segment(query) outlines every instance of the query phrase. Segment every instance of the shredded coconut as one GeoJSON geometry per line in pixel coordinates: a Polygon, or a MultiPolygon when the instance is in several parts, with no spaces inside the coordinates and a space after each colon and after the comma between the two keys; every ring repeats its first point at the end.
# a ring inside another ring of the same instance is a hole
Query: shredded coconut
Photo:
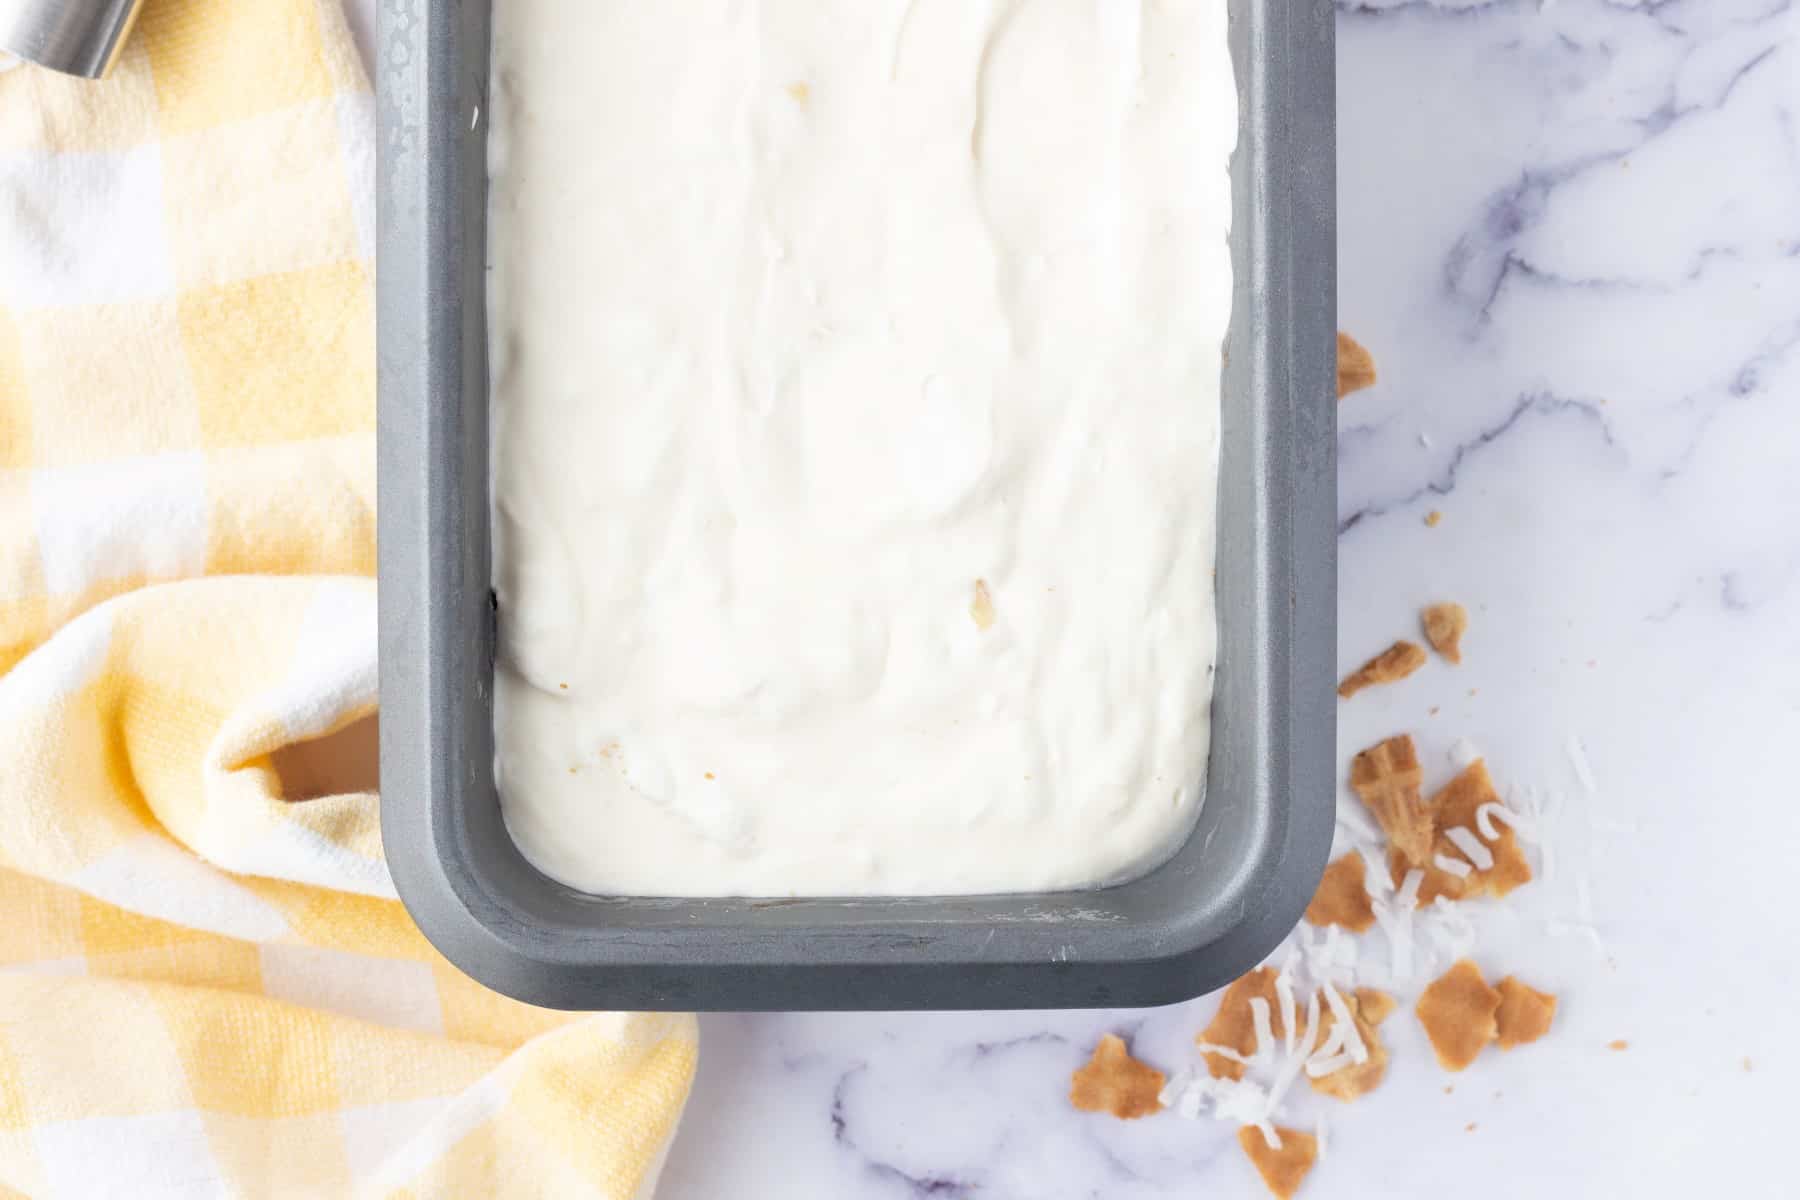
{"type": "Polygon", "coordinates": [[[1245,1056],[1233,1048],[1207,1042],[1196,1042],[1198,1052],[1204,1055],[1214,1055],[1242,1065],[1247,1066],[1253,1064],[1253,1058],[1245,1056]]]}
{"type": "Polygon", "coordinates": [[[1459,878],[1466,878],[1471,874],[1473,869],[1467,861],[1439,853],[1433,857],[1433,865],[1438,869],[1459,878]]]}
{"type": "Polygon", "coordinates": [[[1341,928],[1335,925],[1328,928],[1324,943],[1324,960],[1328,970],[1317,973],[1321,979],[1331,978],[1336,971],[1341,969],[1350,976],[1352,983],[1357,960],[1357,943],[1343,934],[1341,928]]]}
{"type": "MultiPolygon", "coordinates": [[[[1256,1047],[1248,1055],[1228,1046],[1196,1042],[1196,1060],[1173,1073],[1158,1097],[1166,1108],[1188,1119],[1206,1118],[1264,1131],[1272,1149],[1281,1146],[1276,1120],[1292,1122],[1283,1107],[1299,1080],[1316,1079],[1368,1061],[1373,1053],[1361,1036],[1348,997],[1356,982],[1358,958],[1357,940],[1336,927],[1315,930],[1302,923],[1265,966],[1281,963],[1273,982],[1274,998],[1255,996],[1248,998],[1256,1047]],[[1245,1067],[1243,1078],[1214,1077],[1200,1056],[1215,1056],[1245,1067]],[[1331,1033],[1324,1034],[1323,1008],[1328,1005],[1332,1014],[1331,1033]],[[1273,1022],[1282,1020],[1282,1036],[1277,1038],[1273,1022]]],[[[1389,939],[1408,941],[1423,872],[1409,873],[1410,888],[1402,884],[1403,907],[1377,900],[1375,906],[1384,928],[1399,923],[1389,939]]],[[[1410,975],[1410,958],[1402,956],[1401,969],[1410,975]]]]}
{"type": "Polygon", "coordinates": [[[1447,897],[1439,896],[1430,908],[1424,911],[1428,914],[1427,928],[1433,941],[1444,950],[1446,957],[1452,962],[1469,956],[1474,950],[1476,935],[1474,923],[1456,907],[1447,897]]]}
{"type": "Polygon", "coordinates": [[[1327,964],[1333,966],[1337,965],[1343,951],[1347,950],[1351,951],[1351,960],[1354,961],[1354,943],[1343,937],[1341,927],[1335,925],[1328,927],[1324,940],[1324,958],[1327,964]]]}
{"type": "Polygon", "coordinates": [[[1312,1056],[1317,1037],[1320,1014],[1319,994],[1315,991],[1309,999],[1306,1012],[1306,1024],[1296,1053],[1288,1055],[1280,1065],[1269,1087],[1268,1106],[1264,1114],[1265,1120],[1273,1116],[1284,1097],[1301,1074],[1306,1059],[1312,1056]]]}
{"type": "Polygon", "coordinates": [[[1247,1081],[1216,1090],[1215,1109],[1218,1116],[1238,1124],[1256,1124],[1265,1120],[1270,1105],[1268,1091],[1260,1085],[1247,1081]]]}
{"type": "Polygon", "coordinates": [[[1306,1063],[1305,1070],[1309,1078],[1321,1078],[1356,1064],[1355,1057],[1346,1052],[1336,1054],[1328,1058],[1313,1058],[1306,1063]]]}
{"type": "Polygon", "coordinates": [[[1296,1038],[1295,1019],[1297,1013],[1292,979],[1293,957],[1291,954],[1289,960],[1277,975],[1274,985],[1280,1009],[1286,1053],[1293,1053],[1296,1038]]]}
{"type": "Polygon", "coordinates": [[[1369,1052],[1356,1026],[1355,1019],[1346,1001],[1330,982],[1326,980],[1322,989],[1334,1017],[1334,1035],[1337,1030],[1343,1030],[1343,1040],[1347,1050],[1356,1064],[1360,1065],[1368,1061],[1369,1052]]]}
{"type": "Polygon", "coordinates": [[[1252,997],[1249,1002],[1251,1008],[1256,1045],[1252,1056],[1254,1061],[1265,1061],[1274,1054],[1275,1042],[1271,1020],[1271,1011],[1267,1000],[1262,997],[1252,997]]]}
{"type": "Polygon", "coordinates": [[[1480,806],[1476,813],[1476,827],[1481,836],[1489,841],[1498,841],[1500,834],[1494,823],[1494,818],[1499,818],[1503,823],[1511,828],[1519,839],[1530,844],[1535,844],[1539,841],[1536,827],[1511,809],[1503,805],[1490,802],[1480,806]]]}
{"type": "Polygon", "coordinates": [[[1566,750],[1575,774],[1584,791],[1591,796],[1597,792],[1597,785],[1583,745],[1579,737],[1571,734],[1566,743],[1566,750]]]}
{"type": "Polygon", "coordinates": [[[1556,878],[1556,857],[1549,833],[1550,805],[1536,787],[1527,785],[1519,789],[1509,790],[1505,812],[1505,816],[1517,816],[1522,819],[1523,827],[1515,824],[1514,828],[1520,839],[1535,847],[1539,858],[1538,876],[1547,885],[1556,878]]]}
{"type": "Polygon", "coordinates": [[[1396,905],[1404,910],[1410,910],[1416,907],[1418,894],[1424,878],[1423,870],[1415,868],[1409,870],[1404,877],[1396,895],[1396,905]]]}
{"type": "Polygon", "coordinates": [[[1214,1089],[1215,1112],[1220,1117],[1240,1125],[1259,1125],[1267,1121],[1273,1105],[1268,1089],[1256,1083],[1245,1081],[1214,1089]]]}
{"type": "MultiPolygon", "coordinates": [[[[1401,983],[1413,979],[1413,908],[1416,901],[1417,885],[1413,886],[1411,896],[1406,895],[1404,883],[1402,893],[1393,905],[1381,900],[1372,900],[1372,908],[1378,924],[1388,939],[1390,950],[1390,971],[1392,979],[1401,983]]],[[[1408,873],[1408,883],[1416,876],[1422,879],[1422,872],[1415,870],[1408,873]]]]}
{"type": "Polygon", "coordinates": [[[1196,1077],[1192,1069],[1184,1067],[1173,1074],[1158,1097],[1165,1108],[1173,1110],[1185,1119],[1197,1119],[1201,1114],[1201,1106],[1205,1096],[1203,1091],[1195,1085],[1196,1077]]]}
{"type": "Polygon", "coordinates": [[[1355,939],[1346,937],[1339,926],[1328,926],[1316,937],[1309,933],[1307,925],[1297,927],[1293,936],[1302,954],[1306,977],[1315,983],[1325,980],[1339,982],[1346,986],[1354,986],[1357,973],[1357,948],[1355,939]]]}
{"type": "Polygon", "coordinates": [[[1467,827],[1457,826],[1444,830],[1444,836],[1479,870],[1489,870],[1494,866],[1495,860],[1491,851],[1467,827]]]}
{"type": "Polygon", "coordinates": [[[1452,762],[1459,770],[1465,769],[1483,756],[1477,748],[1467,737],[1458,737],[1449,750],[1449,757],[1452,762]]]}
{"type": "Polygon", "coordinates": [[[1363,846],[1358,852],[1365,864],[1365,888],[1371,896],[1381,896],[1392,890],[1391,878],[1380,859],[1378,850],[1363,846]]]}
{"type": "Polygon", "coordinates": [[[1545,922],[1545,930],[1551,936],[1560,938],[1575,937],[1588,941],[1602,957],[1609,957],[1609,951],[1606,943],[1597,930],[1590,924],[1576,923],[1552,919],[1545,922]]]}
{"type": "Polygon", "coordinates": [[[1334,1023],[1334,1027],[1324,1043],[1315,1052],[1308,1062],[1319,1061],[1336,1055],[1344,1050],[1344,1033],[1341,1024],[1334,1023]]]}

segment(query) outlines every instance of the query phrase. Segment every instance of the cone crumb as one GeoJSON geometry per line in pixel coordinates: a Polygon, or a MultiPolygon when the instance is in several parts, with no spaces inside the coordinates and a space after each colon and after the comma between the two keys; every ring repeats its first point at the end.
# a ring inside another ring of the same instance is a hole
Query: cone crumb
{"type": "Polygon", "coordinates": [[[1162,1107],[1159,1096],[1166,1080],[1164,1073],[1132,1058],[1124,1040],[1115,1034],[1102,1036],[1089,1062],[1073,1074],[1069,1099],[1073,1106],[1084,1111],[1106,1112],[1121,1119],[1136,1119],[1159,1111],[1162,1107]]]}
{"type": "Polygon", "coordinates": [[[1340,400],[1346,396],[1374,385],[1378,378],[1375,363],[1371,353],[1353,337],[1341,331],[1337,335],[1337,395],[1340,400]]]}
{"type": "Polygon", "coordinates": [[[1238,1131],[1238,1140],[1271,1195],[1281,1200],[1292,1200],[1317,1160],[1318,1146],[1316,1136],[1279,1126],[1276,1131],[1280,1144],[1279,1149],[1270,1145],[1260,1129],[1247,1125],[1238,1131]]]}

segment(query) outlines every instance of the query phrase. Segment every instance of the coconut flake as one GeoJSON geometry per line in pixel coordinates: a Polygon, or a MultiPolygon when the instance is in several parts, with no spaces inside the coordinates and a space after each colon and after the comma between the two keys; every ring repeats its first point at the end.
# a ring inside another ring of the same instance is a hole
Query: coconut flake
{"type": "Polygon", "coordinates": [[[1567,740],[1565,749],[1575,774],[1584,791],[1591,796],[1597,792],[1596,782],[1582,742],[1578,736],[1571,735],[1567,740]]]}
{"type": "Polygon", "coordinates": [[[1530,844],[1536,844],[1538,840],[1537,830],[1533,824],[1506,806],[1489,801],[1478,808],[1476,814],[1476,827],[1481,836],[1489,841],[1497,841],[1501,834],[1493,821],[1498,817],[1503,823],[1511,828],[1519,839],[1530,844]]]}
{"type": "Polygon", "coordinates": [[[1557,858],[1550,834],[1549,816],[1550,808],[1561,803],[1560,797],[1553,794],[1548,798],[1535,787],[1528,785],[1518,789],[1509,790],[1505,816],[1518,816],[1523,819],[1524,827],[1514,826],[1521,839],[1535,846],[1539,860],[1538,878],[1547,886],[1557,878],[1557,858]]]}
{"type": "Polygon", "coordinates": [[[1399,935],[1393,939],[1393,978],[1398,979],[1411,979],[1413,975],[1413,910],[1407,909],[1401,911],[1395,925],[1399,930],[1399,935]]]}
{"type": "Polygon", "coordinates": [[[1328,1058],[1314,1058],[1306,1063],[1305,1070],[1309,1078],[1318,1079],[1357,1064],[1354,1056],[1346,1052],[1336,1054],[1328,1058]]]}
{"type": "Polygon", "coordinates": [[[1308,935],[1306,926],[1302,925],[1296,930],[1295,937],[1302,951],[1306,978],[1313,982],[1328,979],[1354,984],[1356,972],[1356,951],[1354,939],[1345,937],[1339,926],[1328,926],[1315,938],[1308,935]]]}
{"type": "Polygon", "coordinates": [[[1347,1003],[1338,990],[1327,980],[1322,987],[1334,1018],[1334,1033],[1340,1029],[1344,1031],[1344,1043],[1354,1062],[1359,1065],[1368,1062],[1369,1052],[1356,1025],[1355,1019],[1347,1003]]]}
{"type": "Polygon", "coordinates": [[[1252,1010],[1253,1026],[1256,1042],[1253,1059],[1258,1062],[1265,1061],[1274,1054],[1275,1042],[1272,1026],[1270,1005],[1264,997],[1252,997],[1249,1002],[1252,1010]]]}
{"type": "Polygon", "coordinates": [[[1467,861],[1442,854],[1435,854],[1433,860],[1433,865],[1438,869],[1459,878],[1466,878],[1471,874],[1473,869],[1467,861]]]}
{"type": "Polygon", "coordinates": [[[1312,1056],[1316,1043],[1320,1014],[1320,997],[1315,991],[1309,999],[1306,1012],[1306,1024],[1296,1053],[1288,1055],[1282,1063],[1269,1086],[1268,1103],[1265,1117],[1273,1116],[1288,1091],[1297,1080],[1304,1066],[1305,1060],[1312,1056]]]}
{"type": "MultiPolygon", "coordinates": [[[[1354,940],[1344,936],[1342,930],[1338,925],[1328,926],[1324,957],[1328,966],[1332,968],[1340,968],[1353,976],[1357,960],[1357,946],[1354,940]]],[[[1324,972],[1320,977],[1327,977],[1324,972]]]]}
{"type": "Polygon", "coordinates": [[[1410,980],[1413,975],[1413,963],[1412,909],[1410,904],[1403,906],[1391,906],[1382,900],[1373,900],[1372,907],[1374,914],[1388,940],[1390,948],[1390,972],[1393,980],[1403,982],[1410,980]]]}
{"type": "Polygon", "coordinates": [[[1336,962],[1342,971],[1347,981],[1354,984],[1360,967],[1359,956],[1359,943],[1355,940],[1346,937],[1336,943],[1336,962]]]}
{"type": "Polygon", "coordinates": [[[1448,752],[1451,762],[1460,770],[1466,769],[1483,756],[1478,749],[1467,737],[1459,737],[1451,745],[1448,752]]]}
{"type": "Polygon", "coordinates": [[[1277,975],[1274,986],[1277,996],[1283,1027],[1284,1042],[1286,1051],[1291,1054],[1294,1048],[1296,1038],[1295,1019],[1297,1012],[1291,974],[1291,960],[1277,975]]]}
{"type": "Polygon", "coordinates": [[[1534,831],[1543,827],[1547,812],[1545,799],[1536,787],[1527,785],[1522,788],[1509,790],[1507,798],[1506,815],[1521,817],[1526,825],[1531,826],[1534,831]]]}
{"type": "Polygon", "coordinates": [[[1267,1090],[1250,1080],[1234,1081],[1207,1077],[1196,1082],[1203,1100],[1211,1104],[1211,1116],[1239,1125],[1254,1125],[1268,1116],[1270,1107],[1267,1090]]]}
{"type": "Polygon", "coordinates": [[[1172,1108],[1187,1095],[1193,1072],[1185,1066],[1178,1068],[1172,1072],[1158,1095],[1158,1101],[1165,1108],[1172,1108]]]}
{"type": "Polygon", "coordinates": [[[1215,1111],[1219,1117],[1237,1124],[1254,1124],[1267,1118],[1268,1111],[1272,1107],[1267,1089],[1252,1083],[1243,1083],[1219,1090],[1215,1103],[1215,1111]]]}
{"type": "Polygon", "coordinates": [[[1489,870],[1494,866],[1495,860],[1491,851],[1468,828],[1461,826],[1455,826],[1444,831],[1444,836],[1479,870],[1489,870]]]}
{"type": "Polygon", "coordinates": [[[1545,930],[1551,936],[1560,938],[1569,937],[1577,937],[1588,941],[1602,957],[1609,957],[1609,951],[1606,943],[1596,928],[1588,924],[1568,922],[1553,919],[1545,922],[1545,930]]]}
{"type": "MultiPolygon", "coordinates": [[[[1236,1080],[1212,1077],[1209,1072],[1184,1069],[1178,1080],[1165,1087],[1161,1097],[1177,1114],[1191,1120],[1205,1116],[1243,1126],[1263,1127],[1275,1114],[1275,1104],[1266,1088],[1250,1079],[1236,1080]]],[[[1204,1053],[1218,1053],[1218,1048],[1204,1045],[1199,1048],[1204,1053]]]]}
{"type": "Polygon", "coordinates": [[[1280,1135],[1270,1121],[1265,1118],[1256,1122],[1255,1125],[1263,1135],[1265,1142],[1270,1149],[1278,1151],[1282,1149],[1283,1144],[1280,1135]]]}
{"type": "Polygon", "coordinates": [[[1425,875],[1422,870],[1415,868],[1409,870],[1404,877],[1396,895],[1396,905],[1406,912],[1416,907],[1418,895],[1425,875]]]}
{"type": "Polygon", "coordinates": [[[1428,928],[1434,940],[1443,947],[1451,961],[1467,957],[1473,950],[1476,939],[1474,924],[1468,917],[1457,909],[1447,897],[1439,896],[1428,911],[1430,918],[1428,928]]]}
{"type": "Polygon", "coordinates": [[[1368,847],[1362,847],[1357,851],[1364,861],[1365,871],[1365,888],[1371,896],[1381,896],[1391,891],[1393,887],[1391,879],[1384,865],[1378,858],[1379,851],[1368,847]]]}
{"type": "Polygon", "coordinates": [[[1315,1052],[1308,1062],[1320,1060],[1333,1056],[1344,1050],[1345,1046],[1345,1037],[1341,1023],[1334,1023],[1334,1027],[1324,1043],[1315,1052]]]}
{"type": "Polygon", "coordinates": [[[1323,942],[1323,959],[1328,966],[1338,966],[1345,949],[1354,949],[1354,944],[1343,937],[1341,927],[1336,925],[1327,926],[1327,932],[1323,942]]]}
{"type": "Polygon", "coordinates": [[[1246,1056],[1233,1048],[1206,1042],[1197,1042],[1198,1052],[1204,1055],[1215,1055],[1239,1064],[1248,1066],[1253,1064],[1255,1058],[1246,1056]]]}

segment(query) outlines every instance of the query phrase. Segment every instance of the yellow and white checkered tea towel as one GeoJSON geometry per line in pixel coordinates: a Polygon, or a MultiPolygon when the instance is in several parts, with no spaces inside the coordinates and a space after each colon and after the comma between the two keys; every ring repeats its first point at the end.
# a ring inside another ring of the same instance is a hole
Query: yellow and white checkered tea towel
{"type": "Polygon", "coordinates": [[[685,1098],[697,1055],[692,1018],[557,1014],[508,1002],[468,981],[429,948],[394,899],[380,850],[373,768],[375,696],[372,257],[373,99],[336,0],[151,0],[121,68],[103,84],[73,82],[26,65],[0,72],[0,1193],[39,1197],[648,1195],[685,1098]]]}

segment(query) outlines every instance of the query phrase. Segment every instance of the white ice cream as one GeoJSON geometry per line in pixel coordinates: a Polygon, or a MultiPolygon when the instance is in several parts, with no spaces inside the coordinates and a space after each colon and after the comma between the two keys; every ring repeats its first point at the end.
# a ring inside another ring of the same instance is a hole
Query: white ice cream
{"type": "Polygon", "coordinates": [[[1228,161],[1237,129],[1224,0],[511,0],[495,6],[491,226],[497,587],[502,661],[495,684],[498,773],[506,821],[524,853],[549,875],[593,893],[694,896],[999,892],[1098,885],[1147,868],[1177,847],[1202,803],[1214,648],[1213,563],[1221,346],[1230,313],[1228,161]]]}

